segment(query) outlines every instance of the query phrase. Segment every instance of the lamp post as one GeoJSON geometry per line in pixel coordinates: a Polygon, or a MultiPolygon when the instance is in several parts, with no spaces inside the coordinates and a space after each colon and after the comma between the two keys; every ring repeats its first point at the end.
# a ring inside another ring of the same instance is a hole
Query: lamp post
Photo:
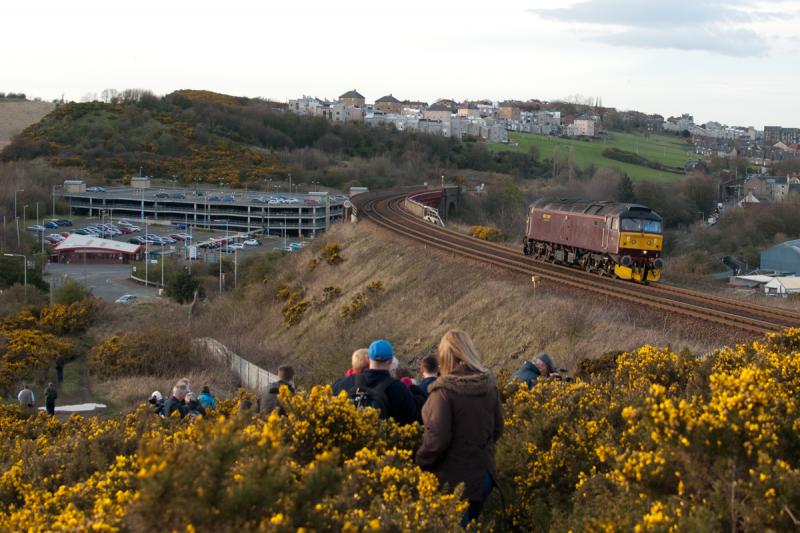
{"type": "Polygon", "coordinates": [[[4,255],[8,257],[19,257],[23,258],[23,269],[24,291],[24,299],[27,304],[27,258],[25,255],[21,254],[5,253],[4,255]]]}
{"type": "Polygon", "coordinates": [[[24,192],[24,189],[18,189],[14,191],[14,217],[17,218],[17,193],[20,192],[24,192]]]}
{"type": "Polygon", "coordinates": [[[28,206],[26,203],[23,207],[23,227],[25,227],[27,222],[26,221],[26,210],[28,206]]]}

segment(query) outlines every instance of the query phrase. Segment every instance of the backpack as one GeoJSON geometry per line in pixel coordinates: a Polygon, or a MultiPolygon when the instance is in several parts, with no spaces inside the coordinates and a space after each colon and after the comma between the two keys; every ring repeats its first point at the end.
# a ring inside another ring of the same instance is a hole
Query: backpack
{"type": "Polygon", "coordinates": [[[362,373],[355,375],[355,385],[348,391],[348,395],[352,403],[359,409],[368,407],[376,409],[380,411],[380,418],[385,419],[389,418],[389,402],[386,393],[386,389],[393,383],[393,378],[389,377],[386,378],[374,387],[368,387],[366,384],[366,378],[362,373]]]}

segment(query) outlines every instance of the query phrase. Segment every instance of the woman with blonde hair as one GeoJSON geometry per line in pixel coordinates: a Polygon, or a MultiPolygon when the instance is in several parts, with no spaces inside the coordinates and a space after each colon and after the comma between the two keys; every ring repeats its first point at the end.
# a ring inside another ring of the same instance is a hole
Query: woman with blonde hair
{"type": "Polygon", "coordinates": [[[492,489],[496,475],[494,445],[503,432],[503,415],[498,390],[491,372],[483,365],[471,339],[464,331],[455,329],[447,332],[442,338],[438,348],[440,375],[429,387],[429,395],[422,411],[424,426],[423,443],[416,455],[416,461],[422,467],[435,473],[441,482],[453,489],[460,483],[464,484],[463,496],[470,504],[462,522],[462,527],[479,517],[485,501],[492,489]]]}

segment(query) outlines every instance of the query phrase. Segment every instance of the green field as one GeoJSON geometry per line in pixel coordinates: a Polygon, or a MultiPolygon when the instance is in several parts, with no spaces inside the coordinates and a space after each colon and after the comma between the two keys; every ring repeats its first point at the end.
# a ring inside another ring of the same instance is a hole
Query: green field
{"type": "Polygon", "coordinates": [[[684,139],[669,135],[651,135],[611,132],[608,138],[588,141],[567,139],[526,133],[509,133],[509,140],[519,145],[491,144],[492,148],[499,151],[516,151],[527,152],[531,146],[536,146],[542,159],[552,160],[555,150],[559,147],[565,159],[570,147],[574,147],[576,165],[583,169],[593,163],[596,167],[615,168],[627,173],[633,180],[648,179],[663,181],[679,179],[681,175],[652,169],[607,158],[602,155],[604,149],[614,147],[638,154],[642,157],[668,165],[682,168],[687,160],[695,159],[694,154],[690,146],[686,144],[684,139]]]}

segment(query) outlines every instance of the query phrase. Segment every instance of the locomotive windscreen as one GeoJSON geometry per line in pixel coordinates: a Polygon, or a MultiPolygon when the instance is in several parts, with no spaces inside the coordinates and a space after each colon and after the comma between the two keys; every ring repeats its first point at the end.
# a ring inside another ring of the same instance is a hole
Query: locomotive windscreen
{"type": "Polygon", "coordinates": [[[622,218],[620,221],[620,227],[622,231],[650,233],[655,233],[660,234],[662,231],[662,225],[660,221],[647,219],[633,218],[622,218]]]}

